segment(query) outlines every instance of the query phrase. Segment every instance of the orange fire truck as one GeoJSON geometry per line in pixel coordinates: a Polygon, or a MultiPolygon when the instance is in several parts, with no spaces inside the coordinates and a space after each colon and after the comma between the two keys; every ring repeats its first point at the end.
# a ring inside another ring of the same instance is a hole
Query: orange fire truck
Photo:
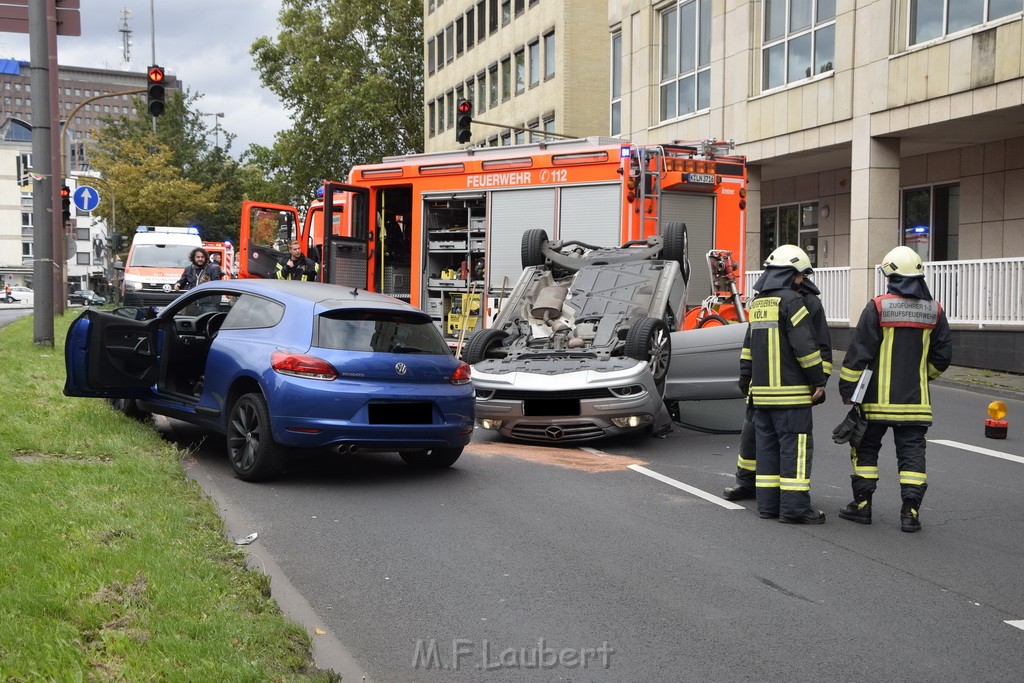
{"type": "MultiPolygon", "coordinates": [[[[521,273],[521,237],[530,228],[543,228],[552,239],[575,240],[603,247],[659,234],[671,223],[685,223],[691,260],[703,265],[704,255],[713,250],[742,257],[745,248],[746,158],[730,154],[732,143],[715,141],[643,146],[612,138],[587,138],[386,158],[382,163],[354,167],[346,184],[328,181],[322,187],[331,202],[317,201],[307,209],[301,228],[298,208],[254,202],[243,203],[239,252],[240,277],[273,277],[277,262],[287,258],[287,241],[297,239],[306,253],[321,262],[321,277],[326,281],[378,291],[405,300],[429,313],[451,339],[486,325],[521,273]],[[325,222],[335,227],[325,233],[325,222]]],[[[694,308],[686,326],[696,326],[696,315],[709,314],[706,296],[721,289],[714,270],[695,265],[689,277],[688,304],[694,308]]],[[[742,265],[731,263],[736,284],[743,282],[742,265]]]]}

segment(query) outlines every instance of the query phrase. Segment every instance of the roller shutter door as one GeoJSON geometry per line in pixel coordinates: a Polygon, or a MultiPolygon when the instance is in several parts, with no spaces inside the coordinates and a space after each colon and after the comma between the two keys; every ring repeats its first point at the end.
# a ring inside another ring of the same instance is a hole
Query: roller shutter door
{"type": "Polygon", "coordinates": [[[607,247],[618,246],[621,242],[621,185],[615,184],[582,186],[561,188],[559,204],[559,213],[560,219],[558,240],[575,240],[597,246],[607,247]]]}
{"type": "Polygon", "coordinates": [[[526,230],[534,228],[544,229],[550,238],[554,239],[555,213],[555,190],[551,188],[538,189],[497,191],[491,193],[489,216],[487,277],[489,293],[497,294],[504,285],[509,292],[522,272],[521,256],[522,236],[526,230]]]}
{"type": "Polygon", "coordinates": [[[705,254],[714,247],[714,196],[674,192],[665,192],[662,196],[661,218],[662,226],[674,222],[686,223],[688,235],[688,250],[691,272],[686,299],[688,307],[698,305],[710,294],[711,281],[705,254]]]}

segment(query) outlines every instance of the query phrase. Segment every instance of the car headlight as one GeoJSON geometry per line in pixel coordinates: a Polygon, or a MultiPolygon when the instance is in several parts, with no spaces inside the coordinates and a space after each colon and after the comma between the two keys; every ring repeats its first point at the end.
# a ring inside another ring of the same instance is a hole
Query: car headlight
{"type": "Polygon", "coordinates": [[[125,281],[125,287],[126,291],[138,291],[142,289],[142,282],[125,281]]]}
{"type": "Polygon", "coordinates": [[[650,415],[633,415],[631,416],[619,417],[611,418],[611,422],[617,427],[622,428],[635,428],[653,421],[650,415]]]}

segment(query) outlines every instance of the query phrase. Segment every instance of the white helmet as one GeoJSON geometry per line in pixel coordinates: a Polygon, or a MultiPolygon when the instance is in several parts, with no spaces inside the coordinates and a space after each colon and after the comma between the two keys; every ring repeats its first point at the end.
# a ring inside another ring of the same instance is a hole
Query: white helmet
{"type": "Polygon", "coordinates": [[[922,260],[918,253],[909,247],[905,246],[898,246],[887,253],[883,259],[880,268],[883,274],[887,277],[898,275],[904,277],[923,277],[924,273],[922,260]]]}
{"type": "Polygon", "coordinates": [[[813,273],[813,269],[810,260],[806,252],[799,247],[791,244],[786,244],[778,247],[769,255],[763,265],[764,268],[776,267],[783,268],[781,267],[791,268],[800,273],[808,275],[813,273]]]}

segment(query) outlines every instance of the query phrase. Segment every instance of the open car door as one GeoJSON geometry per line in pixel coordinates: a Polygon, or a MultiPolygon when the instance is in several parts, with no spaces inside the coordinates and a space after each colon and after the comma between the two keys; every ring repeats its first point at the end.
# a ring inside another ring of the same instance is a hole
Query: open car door
{"type": "Polygon", "coordinates": [[[242,203],[238,255],[239,263],[238,278],[276,278],[277,265],[286,263],[289,257],[288,245],[290,241],[297,238],[297,228],[299,220],[299,213],[297,208],[290,206],[248,201],[242,203]]]}
{"type": "Polygon", "coordinates": [[[87,310],[71,324],[67,334],[65,350],[66,372],[65,396],[116,398],[145,398],[153,396],[159,373],[159,357],[157,343],[158,319],[138,320],[113,314],[87,310]]]}

